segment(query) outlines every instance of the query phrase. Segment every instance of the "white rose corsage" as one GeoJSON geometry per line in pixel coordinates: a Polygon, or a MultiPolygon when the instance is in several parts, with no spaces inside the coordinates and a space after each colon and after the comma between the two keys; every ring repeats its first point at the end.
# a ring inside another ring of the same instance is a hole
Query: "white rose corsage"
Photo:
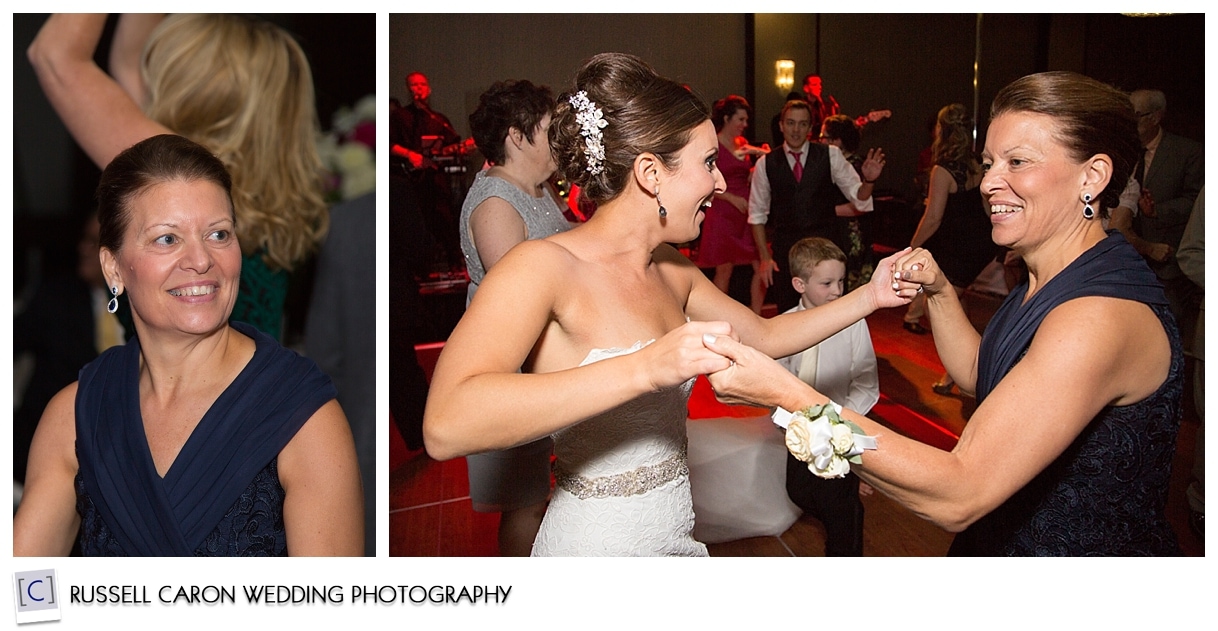
{"type": "Polygon", "coordinates": [[[823,405],[812,406],[792,413],[778,406],[772,416],[775,424],[786,430],[785,441],[788,449],[798,460],[808,463],[809,470],[820,478],[841,478],[850,472],[850,463],[861,464],[861,454],[866,450],[877,449],[876,439],[865,434],[861,428],[840,416],[841,406],[830,401],[823,405]]]}

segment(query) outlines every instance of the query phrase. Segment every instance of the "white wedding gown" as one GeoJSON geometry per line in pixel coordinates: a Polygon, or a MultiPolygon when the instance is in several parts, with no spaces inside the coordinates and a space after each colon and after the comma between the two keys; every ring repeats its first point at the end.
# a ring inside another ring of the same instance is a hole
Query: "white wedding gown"
{"type": "MultiPolygon", "coordinates": [[[[533,556],[707,556],[706,546],[693,538],[694,516],[686,454],[687,403],[693,386],[693,379],[683,384],[646,395],[553,434],[557,485],[532,549],[533,556]]],[[[627,349],[593,349],[581,365],[637,351],[645,345],[641,342],[627,349]]]]}

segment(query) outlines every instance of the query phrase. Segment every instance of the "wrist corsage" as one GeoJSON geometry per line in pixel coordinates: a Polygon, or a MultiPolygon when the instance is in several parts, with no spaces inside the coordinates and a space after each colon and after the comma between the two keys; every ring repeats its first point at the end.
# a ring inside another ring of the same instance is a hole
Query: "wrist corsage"
{"type": "Polygon", "coordinates": [[[877,448],[876,438],[865,434],[861,428],[840,416],[841,406],[830,401],[823,405],[815,405],[793,413],[778,406],[772,416],[775,424],[786,430],[785,441],[788,449],[798,460],[808,463],[809,471],[822,478],[840,478],[849,473],[850,463],[861,464],[861,454],[866,450],[877,448]]]}

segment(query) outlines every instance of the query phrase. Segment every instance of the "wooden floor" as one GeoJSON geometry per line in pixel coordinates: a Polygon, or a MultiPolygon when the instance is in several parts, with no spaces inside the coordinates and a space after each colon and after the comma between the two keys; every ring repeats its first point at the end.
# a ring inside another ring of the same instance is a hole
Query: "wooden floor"
{"type": "MultiPolygon", "coordinates": [[[[421,451],[408,451],[395,430],[390,430],[391,454],[389,535],[391,556],[497,556],[496,536],[498,514],[482,514],[471,511],[464,459],[436,462],[421,451]]],[[[879,366],[881,389],[884,397],[871,416],[896,428],[920,418],[936,433],[959,432],[976,407],[973,398],[957,394],[944,397],[929,388],[942,372],[930,335],[914,335],[901,328],[903,310],[884,310],[868,318],[879,366]]],[[[924,520],[877,492],[863,499],[865,508],[864,551],[865,556],[940,556],[946,553],[953,536],[924,520]]],[[[1198,421],[1192,406],[1191,383],[1185,394],[1186,410],[1173,467],[1168,512],[1186,556],[1204,556],[1204,542],[1187,527],[1188,509],[1184,491],[1189,481],[1198,421]]],[[[780,536],[754,538],[708,545],[711,556],[824,556],[824,530],[816,519],[804,516],[780,536]]],[[[997,298],[971,294],[967,298],[971,316],[979,326],[997,306],[997,298]]]]}

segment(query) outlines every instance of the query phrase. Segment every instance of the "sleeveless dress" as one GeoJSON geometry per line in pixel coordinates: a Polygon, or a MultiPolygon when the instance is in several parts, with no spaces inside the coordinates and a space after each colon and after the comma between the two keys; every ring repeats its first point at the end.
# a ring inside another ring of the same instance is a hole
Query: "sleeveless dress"
{"type": "MultiPolygon", "coordinates": [[[[694,516],[686,452],[687,403],[694,384],[692,379],[682,385],[643,395],[625,404],[553,434],[557,485],[533,546],[532,556],[707,556],[706,546],[693,538],[694,516]]],[[[645,346],[641,341],[630,348],[592,349],[582,365],[634,352],[645,346]]]]}
{"type": "Polygon", "coordinates": [[[992,228],[988,213],[984,207],[979,186],[965,190],[966,179],[962,174],[952,173],[958,188],[956,192],[948,195],[940,225],[933,235],[922,246],[930,251],[951,284],[960,287],[968,286],[997,255],[999,249],[991,238],[992,228]]]}
{"type": "MultiPolygon", "coordinates": [[[[548,437],[508,449],[466,456],[471,501],[476,512],[499,512],[521,508],[544,502],[550,491],[550,457],[553,443],[548,437]]],[[[469,224],[472,213],[482,202],[491,197],[497,197],[509,202],[525,222],[528,239],[539,239],[568,230],[570,225],[547,187],[543,198],[534,198],[504,179],[490,175],[484,171],[477,174],[463,205],[459,223],[460,241],[471,282],[467,294],[467,307],[486,273],[470,234],[469,224]]]]}
{"type": "Polygon", "coordinates": [[[74,482],[81,521],[79,543],[84,556],[273,556],[287,554],[283,512],[284,492],[277,475],[277,455],[317,410],[337,395],[333,385],[312,360],[299,356],[252,327],[240,322],[231,325],[256,342],[255,355],[203,416],[163,478],[158,474],[148,445],[140,409],[139,382],[140,347],[138,338],[109,350],[81,370],[76,401],[76,451],[79,469],[74,482]]]}
{"type": "MultiPolygon", "coordinates": [[[[751,227],[747,221],[747,215],[725,200],[715,198],[707,210],[701,229],[701,239],[699,247],[697,265],[704,268],[730,263],[739,265],[748,264],[759,258],[751,227]]],[[[717,163],[726,183],[726,192],[748,199],[750,191],[749,177],[751,169],[749,159],[738,159],[729,148],[719,143],[717,163]]]]}
{"type": "MultiPolygon", "coordinates": [[[[1054,462],[999,507],[957,535],[948,554],[977,556],[1180,555],[1180,550],[1165,513],[1172,462],[1181,415],[1184,361],[1180,337],[1160,284],[1148,266],[1121,234],[1113,230],[1108,237],[1079,257],[1021,306],[1028,284],[1014,289],[986,327],[979,353],[977,401],[979,405],[1024,354],[1042,320],[1054,307],[1076,297],[1103,296],[1138,301],[1148,305],[1159,319],[1170,341],[1171,361],[1168,377],[1152,395],[1131,405],[1104,408],[1054,462]]],[[[1052,398],[1043,401],[1029,418],[1036,422],[1051,422],[1052,398]]]]}

